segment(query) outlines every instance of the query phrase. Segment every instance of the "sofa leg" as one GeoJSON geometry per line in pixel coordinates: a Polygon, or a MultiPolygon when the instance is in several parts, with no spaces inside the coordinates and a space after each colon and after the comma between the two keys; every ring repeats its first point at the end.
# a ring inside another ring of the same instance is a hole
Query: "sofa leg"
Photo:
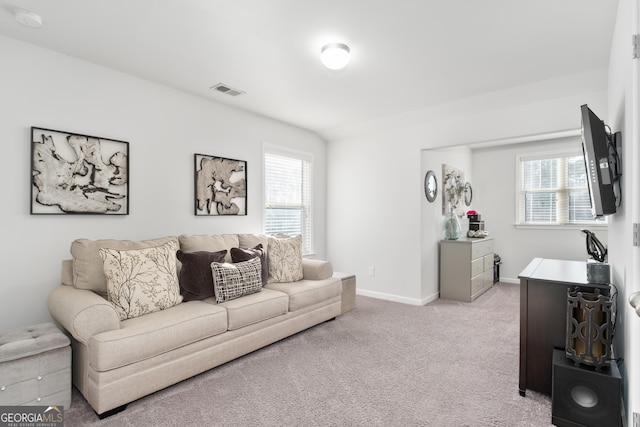
{"type": "Polygon", "coordinates": [[[116,414],[123,411],[127,408],[127,404],[120,406],[105,412],[101,414],[97,414],[100,420],[102,420],[106,418],[116,414]]]}

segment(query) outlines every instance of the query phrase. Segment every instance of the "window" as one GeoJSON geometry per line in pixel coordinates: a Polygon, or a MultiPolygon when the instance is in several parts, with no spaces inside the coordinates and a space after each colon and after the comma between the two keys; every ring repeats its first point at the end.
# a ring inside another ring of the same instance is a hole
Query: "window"
{"type": "Polygon", "coordinates": [[[591,212],[586,170],[582,154],[566,156],[534,158],[522,158],[519,163],[520,169],[519,192],[518,202],[519,224],[538,225],[602,224],[606,225],[606,218],[593,219],[591,212]]]}
{"type": "Polygon", "coordinates": [[[265,201],[264,230],[266,234],[277,234],[302,235],[302,250],[304,255],[312,252],[311,182],[312,155],[288,151],[269,147],[265,148],[264,163],[264,189],[265,201]]]}

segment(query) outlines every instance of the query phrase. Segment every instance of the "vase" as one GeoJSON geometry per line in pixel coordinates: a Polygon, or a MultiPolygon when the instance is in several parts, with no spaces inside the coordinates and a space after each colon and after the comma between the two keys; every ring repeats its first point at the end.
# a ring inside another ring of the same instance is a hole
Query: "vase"
{"type": "Polygon", "coordinates": [[[450,207],[448,213],[445,218],[444,227],[444,236],[445,240],[456,240],[459,238],[461,231],[461,225],[460,220],[456,213],[454,209],[450,207]]]}

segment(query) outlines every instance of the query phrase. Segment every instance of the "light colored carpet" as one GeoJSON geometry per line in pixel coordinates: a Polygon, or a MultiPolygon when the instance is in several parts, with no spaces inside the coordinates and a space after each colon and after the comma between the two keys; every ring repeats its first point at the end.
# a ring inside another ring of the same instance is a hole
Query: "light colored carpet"
{"type": "Polygon", "coordinates": [[[529,391],[524,398],[518,392],[519,326],[519,285],[499,283],[472,304],[441,300],[419,307],[358,296],[356,309],[330,321],[132,403],[125,411],[101,421],[75,388],[72,407],[65,411],[66,426],[386,426],[532,426],[551,426],[551,398],[529,391]]]}

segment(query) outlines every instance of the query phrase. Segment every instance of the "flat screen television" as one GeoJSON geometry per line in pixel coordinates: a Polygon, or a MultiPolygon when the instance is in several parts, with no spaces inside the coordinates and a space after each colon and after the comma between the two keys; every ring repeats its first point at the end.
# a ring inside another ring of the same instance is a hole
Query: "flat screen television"
{"type": "Polygon", "coordinates": [[[620,137],[620,132],[612,136],[606,124],[595,115],[587,105],[581,105],[582,124],[581,128],[583,153],[587,173],[592,215],[596,218],[615,213],[620,202],[619,183],[619,161],[616,140],[620,137]]]}

